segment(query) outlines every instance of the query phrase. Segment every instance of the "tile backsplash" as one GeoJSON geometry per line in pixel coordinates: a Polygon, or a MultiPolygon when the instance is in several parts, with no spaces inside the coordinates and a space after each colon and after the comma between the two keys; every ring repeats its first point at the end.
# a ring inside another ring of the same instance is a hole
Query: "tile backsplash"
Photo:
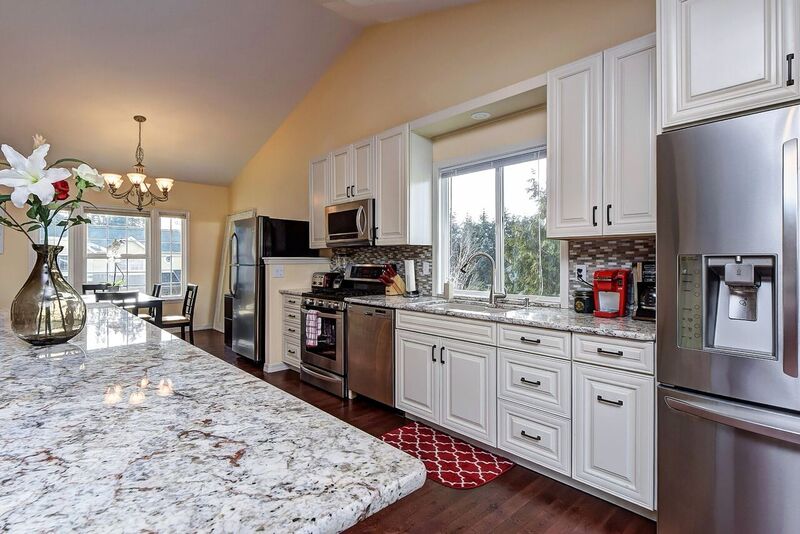
{"type": "Polygon", "coordinates": [[[655,261],[656,257],[655,236],[645,236],[644,237],[626,238],[574,240],[569,242],[569,301],[571,307],[574,300],[573,294],[576,289],[589,288],[579,282],[575,276],[576,265],[586,265],[588,271],[586,280],[591,282],[593,272],[600,269],[613,268],[631,268],[633,261],[655,261]]]}
{"type": "Polygon", "coordinates": [[[375,247],[364,247],[342,248],[333,249],[333,255],[331,259],[331,268],[335,269],[338,263],[353,263],[378,264],[393,263],[401,276],[406,279],[403,260],[415,260],[415,273],[417,288],[421,295],[426,296],[432,294],[432,246],[377,246],[375,247]],[[429,262],[431,269],[428,275],[423,274],[423,261],[429,262]]]}

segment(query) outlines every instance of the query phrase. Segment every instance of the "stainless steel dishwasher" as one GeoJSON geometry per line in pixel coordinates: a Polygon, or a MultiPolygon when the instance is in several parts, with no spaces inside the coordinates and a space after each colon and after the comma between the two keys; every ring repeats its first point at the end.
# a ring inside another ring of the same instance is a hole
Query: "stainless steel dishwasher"
{"type": "Polygon", "coordinates": [[[347,315],[347,345],[348,387],[351,391],[390,406],[394,406],[394,310],[360,305],[349,305],[347,315]]]}

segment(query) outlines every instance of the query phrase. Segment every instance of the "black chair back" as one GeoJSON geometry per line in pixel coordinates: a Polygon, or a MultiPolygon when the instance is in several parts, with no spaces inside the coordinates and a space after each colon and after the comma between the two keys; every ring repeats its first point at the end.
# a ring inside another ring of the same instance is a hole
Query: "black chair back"
{"type": "Polygon", "coordinates": [[[96,301],[99,302],[110,302],[117,306],[125,308],[137,304],[139,291],[104,291],[95,293],[96,301]]]}
{"type": "Polygon", "coordinates": [[[193,322],[193,318],[198,288],[198,284],[187,284],[186,293],[184,297],[182,312],[184,316],[189,318],[190,322],[193,322]]]}
{"type": "Polygon", "coordinates": [[[106,290],[110,288],[110,284],[106,283],[102,283],[100,284],[82,284],[82,292],[85,296],[85,294],[94,293],[98,291],[106,290]]]}
{"type": "MultiPolygon", "coordinates": [[[[159,297],[162,290],[162,284],[157,283],[154,284],[152,289],[151,296],[155,297],[159,297]]],[[[147,310],[150,317],[155,317],[156,313],[155,307],[151,307],[147,310]]]]}

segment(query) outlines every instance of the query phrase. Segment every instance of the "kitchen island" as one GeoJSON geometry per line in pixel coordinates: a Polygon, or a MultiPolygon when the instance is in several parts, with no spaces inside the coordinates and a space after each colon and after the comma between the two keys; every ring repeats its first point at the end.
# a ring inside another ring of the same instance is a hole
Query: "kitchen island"
{"type": "Polygon", "coordinates": [[[422,463],[381,441],[111,305],[89,304],[87,327],[68,345],[36,349],[19,340],[11,333],[7,312],[0,312],[0,474],[0,531],[112,531],[199,531],[334,532],[342,530],[422,487],[426,474],[422,463]]]}

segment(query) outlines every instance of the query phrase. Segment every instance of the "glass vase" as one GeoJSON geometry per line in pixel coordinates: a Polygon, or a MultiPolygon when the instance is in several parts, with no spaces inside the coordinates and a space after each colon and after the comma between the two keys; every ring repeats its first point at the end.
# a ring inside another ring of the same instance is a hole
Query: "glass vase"
{"type": "Polygon", "coordinates": [[[86,317],[86,306],[81,296],[64,278],[58,266],[58,255],[64,248],[60,246],[44,245],[32,245],[36,255],[36,262],[27,280],[12,302],[10,318],[12,331],[20,338],[33,345],[39,346],[54,345],[67,342],[81,332],[85,325],[86,317]]]}

